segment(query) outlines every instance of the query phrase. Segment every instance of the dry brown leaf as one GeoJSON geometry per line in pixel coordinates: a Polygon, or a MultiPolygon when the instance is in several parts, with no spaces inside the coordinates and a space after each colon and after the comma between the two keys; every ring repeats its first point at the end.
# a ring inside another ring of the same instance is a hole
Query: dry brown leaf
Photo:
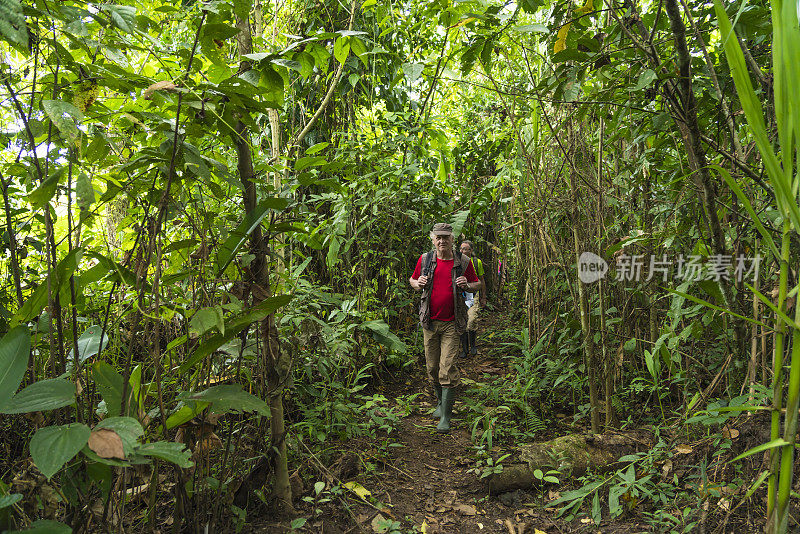
{"type": "Polygon", "coordinates": [[[378,513],[373,519],[371,523],[374,532],[378,533],[385,529],[384,525],[386,521],[386,519],[382,514],[378,513]]]}
{"type": "Polygon", "coordinates": [[[673,465],[673,464],[671,460],[667,460],[662,467],[662,475],[665,479],[669,474],[672,469],[673,465]]]}
{"type": "Polygon", "coordinates": [[[223,414],[212,413],[208,413],[205,415],[204,422],[208,424],[216,426],[218,423],[223,414]]]}
{"type": "Polygon", "coordinates": [[[474,506],[466,504],[457,504],[453,506],[453,509],[460,512],[464,515],[471,516],[476,516],[477,512],[474,506]]]}
{"type": "Polygon", "coordinates": [[[195,454],[201,453],[206,453],[223,447],[223,444],[221,440],[216,434],[212,432],[213,433],[207,433],[198,443],[195,449],[195,454]]]}
{"type": "Polygon", "coordinates": [[[145,90],[143,94],[143,98],[147,100],[151,99],[153,93],[158,90],[171,91],[175,91],[176,87],[172,81],[167,80],[163,80],[155,83],[150,86],[145,90]]]}
{"type": "Polygon", "coordinates": [[[738,437],[739,436],[739,432],[738,430],[734,428],[730,428],[726,426],[727,427],[723,427],[722,433],[724,437],[730,439],[734,439],[738,437]]]}
{"type": "Polygon", "coordinates": [[[99,429],[91,432],[88,443],[89,448],[102,458],[108,458],[125,459],[125,455],[122,441],[120,437],[115,431],[108,429],[99,429]]]}
{"type": "Polygon", "coordinates": [[[688,445],[682,444],[676,446],[676,452],[679,454],[688,454],[694,451],[693,450],[689,445],[688,445]]]}

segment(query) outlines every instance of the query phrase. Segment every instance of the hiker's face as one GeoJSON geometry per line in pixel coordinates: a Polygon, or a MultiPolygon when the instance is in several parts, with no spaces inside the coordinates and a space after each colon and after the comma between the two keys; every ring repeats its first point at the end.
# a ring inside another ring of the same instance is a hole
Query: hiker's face
{"type": "Polygon", "coordinates": [[[461,243],[463,244],[460,247],[460,252],[463,254],[471,257],[472,255],[472,250],[469,244],[465,243],[461,243]]]}
{"type": "Polygon", "coordinates": [[[452,249],[453,239],[451,233],[446,235],[435,235],[433,238],[433,242],[436,248],[441,251],[448,250],[452,249]]]}

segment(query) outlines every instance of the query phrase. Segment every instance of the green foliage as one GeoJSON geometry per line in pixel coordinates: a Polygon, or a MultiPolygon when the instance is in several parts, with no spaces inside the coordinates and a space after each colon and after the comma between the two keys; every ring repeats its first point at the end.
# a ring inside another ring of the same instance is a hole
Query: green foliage
{"type": "Polygon", "coordinates": [[[202,391],[194,393],[186,393],[179,395],[178,399],[184,399],[192,401],[199,401],[205,404],[210,404],[210,410],[215,413],[223,414],[231,411],[240,413],[249,412],[255,412],[268,417],[270,413],[267,403],[255,396],[242,390],[240,386],[228,385],[221,385],[212,387],[202,391]]]}
{"type": "MultiPolygon", "coordinates": [[[[368,437],[387,451],[400,417],[412,413],[410,400],[393,401],[371,389],[376,375],[404,373],[420,349],[414,298],[407,281],[417,257],[431,246],[426,232],[434,221],[448,220],[471,241],[487,267],[490,303],[503,310],[527,315],[491,340],[506,371],[500,381],[490,371],[469,385],[465,414],[474,442],[489,447],[522,439],[538,439],[566,413],[577,424],[599,407],[589,402],[589,386],[610,375],[610,406],[632,424],[648,419],[657,401],[662,420],[687,417],[686,431],[713,438],[734,408],[780,401],[783,384],[768,395],[755,384],[753,398],[739,404],[738,389],[747,378],[748,293],[731,281],[658,280],[637,284],[611,280],[585,287],[597,361],[587,362],[574,274],[574,246],[601,252],[613,264],[614,254],[695,253],[707,264],[714,253],[710,215],[719,218],[725,251],[772,252],[756,298],[791,330],[788,268],[797,251],[794,241],[773,242],[781,227],[796,230],[796,110],[790,105],[798,52],[796,17],[789,2],[770,13],[767,4],[717,4],[718,29],[710,6],[691,4],[680,15],[697,30],[686,33],[693,60],[691,79],[676,78],[670,69],[678,50],[662,3],[626,7],[527,0],[511,7],[498,2],[363,2],[352,15],[343,4],[324,1],[311,11],[295,1],[273,7],[241,0],[203,4],[107,4],[91,9],[45,0],[36,3],[0,0],[0,29],[4,58],[0,128],[4,229],[0,244],[6,273],[0,291],[0,413],[58,410],[59,424],[81,421],[119,434],[128,459],[103,460],[84,448],[85,461],[46,466],[76,480],[97,469],[161,459],[187,468],[191,452],[171,440],[225,412],[214,433],[248,437],[256,430],[246,412],[271,417],[264,399],[285,400],[289,443],[299,438],[319,453],[331,438],[368,437]],[[690,193],[703,179],[687,151],[697,146],[728,187],[711,184],[711,210],[690,193]],[[687,114],[674,90],[685,81],[696,98],[697,142],[685,141],[687,114]],[[237,18],[251,21],[253,50],[239,50],[237,18]],[[713,378],[721,389],[702,413],[695,404],[713,378]],[[494,273],[499,259],[507,268],[506,285],[494,273]],[[760,160],[739,149],[755,144],[762,153],[760,160]],[[776,154],[767,133],[775,131],[781,150],[776,154]],[[745,62],[738,40],[752,48],[745,62]],[[253,182],[241,184],[251,162],[253,182]],[[751,128],[732,120],[743,112],[751,128]],[[778,304],[766,295],[777,285],[778,304]],[[269,274],[255,281],[256,265],[269,274]]],[[[221,521],[216,505],[248,465],[238,444],[220,457],[207,451],[186,491],[198,525],[221,521]]],[[[625,470],[580,497],[592,501],[592,517],[617,517],[625,494],[663,491],[645,474],[625,470]]],[[[651,519],[685,529],[694,523],[696,506],[651,519]]],[[[110,471],[76,493],[92,499],[111,493],[110,471]]],[[[246,510],[230,508],[238,528],[245,529],[246,510]]],[[[20,430],[11,447],[21,451],[29,437],[20,430]]]]}
{"type": "Polygon", "coordinates": [[[16,0],[2,0],[0,3],[0,34],[12,44],[17,45],[24,50],[28,48],[28,36],[27,25],[24,17],[21,3],[16,0]]]}
{"type": "Polygon", "coordinates": [[[188,468],[194,465],[191,459],[191,451],[187,450],[183,444],[177,443],[160,441],[156,442],[143,444],[136,447],[135,453],[142,456],[158,458],[174,464],[182,468],[188,468]]]}
{"type": "Polygon", "coordinates": [[[478,475],[479,479],[484,479],[503,472],[503,466],[502,462],[512,455],[508,454],[504,454],[497,458],[493,458],[489,455],[485,446],[479,444],[476,448],[477,454],[477,459],[474,467],[468,470],[478,475]]]}
{"type": "MultiPolygon", "coordinates": [[[[99,353],[101,348],[107,346],[109,339],[108,335],[104,333],[101,325],[92,325],[86,329],[77,341],[78,353],[78,362],[82,363],[99,353]]],[[[68,362],[74,361],[74,349],[68,354],[68,362]]]]}
{"type": "Polygon", "coordinates": [[[45,476],[49,479],[62,468],[64,464],[72,459],[86,444],[90,435],[90,430],[86,425],[75,423],[64,425],[46,427],[38,430],[31,439],[30,450],[34,463],[45,476]]]}
{"type": "Polygon", "coordinates": [[[22,531],[13,531],[12,534],[16,533],[37,534],[69,534],[73,531],[69,526],[59,522],[51,520],[45,520],[41,519],[33,522],[30,527],[22,531]]]}
{"type": "Polygon", "coordinates": [[[38,381],[25,388],[16,394],[2,406],[0,406],[0,413],[11,414],[27,413],[39,411],[52,410],[73,404],[75,400],[76,389],[74,384],[64,379],[56,378],[38,381]]]}
{"type": "Polygon", "coordinates": [[[0,341],[0,407],[4,406],[13,396],[22,381],[27,365],[30,352],[30,335],[26,327],[18,326],[9,331],[0,341]]]}

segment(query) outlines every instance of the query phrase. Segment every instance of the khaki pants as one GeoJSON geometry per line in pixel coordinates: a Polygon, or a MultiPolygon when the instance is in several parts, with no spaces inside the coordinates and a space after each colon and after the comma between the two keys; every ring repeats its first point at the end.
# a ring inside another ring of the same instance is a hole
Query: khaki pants
{"type": "Polygon", "coordinates": [[[460,349],[460,338],[456,330],[455,321],[432,321],[433,330],[423,329],[424,345],[428,377],[432,382],[446,388],[459,386],[459,370],[454,360],[460,349]]]}
{"type": "Polygon", "coordinates": [[[471,331],[476,331],[478,326],[479,317],[480,311],[480,304],[476,298],[473,305],[468,309],[468,318],[467,329],[471,331]]]}

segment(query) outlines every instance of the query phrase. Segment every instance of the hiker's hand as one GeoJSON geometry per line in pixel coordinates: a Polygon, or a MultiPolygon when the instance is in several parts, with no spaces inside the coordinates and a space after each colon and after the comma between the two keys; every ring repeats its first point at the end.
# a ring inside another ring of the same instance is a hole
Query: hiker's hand
{"type": "Polygon", "coordinates": [[[467,289],[468,283],[468,281],[465,276],[461,276],[457,278],[456,279],[456,285],[460,287],[462,289],[467,289]]]}
{"type": "Polygon", "coordinates": [[[421,275],[417,280],[418,283],[420,288],[422,288],[426,286],[428,282],[428,277],[424,275],[421,275]]]}

